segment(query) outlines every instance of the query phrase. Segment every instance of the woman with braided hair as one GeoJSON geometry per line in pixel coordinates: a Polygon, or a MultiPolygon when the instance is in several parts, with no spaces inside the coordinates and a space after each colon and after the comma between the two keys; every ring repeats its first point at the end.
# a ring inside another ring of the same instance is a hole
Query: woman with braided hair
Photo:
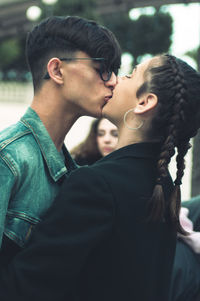
{"type": "Polygon", "coordinates": [[[50,209],[43,217],[43,221],[38,225],[25,249],[17,255],[6,269],[0,274],[0,300],[23,300],[76,301],[168,301],[176,245],[177,233],[185,234],[179,220],[179,212],[181,199],[180,188],[185,166],[184,157],[189,147],[189,141],[196,133],[200,125],[200,75],[186,63],[170,55],[159,55],[135,67],[131,75],[119,78],[112,97],[102,109],[102,114],[118,127],[119,138],[117,149],[91,166],[81,167],[71,173],[62,185],[61,192],[50,209]],[[168,164],[177,149],[177,175],[173,182],[168,170],[168,164]]]}

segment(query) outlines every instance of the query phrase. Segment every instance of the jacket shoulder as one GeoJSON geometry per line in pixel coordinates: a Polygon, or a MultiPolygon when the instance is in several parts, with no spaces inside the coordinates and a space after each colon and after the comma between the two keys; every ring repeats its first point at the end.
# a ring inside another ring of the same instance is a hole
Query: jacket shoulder
{"type": "Polygon", "coordinates": [[[18,176],[23,165],[27,168],[27,166],[31,167],[32,166],[29,162],[41,157],[39,156],[40,150],[34,137],[29,129],[25,127],[22,123],[19,122],[13,125],[0,132],[0,165],[7,166],[12,172],[16,176],[18,176]]]}
{"type": "Polygon", "coordinates": [[[0,151],[4,149],[4,148],[18,140],[22,137],[26,135],[31,133],[30,129],[29,129],[22,124],[21,122],[17,122],[17,123],[10,126],[6,128],[0,132],[0,151]]]}

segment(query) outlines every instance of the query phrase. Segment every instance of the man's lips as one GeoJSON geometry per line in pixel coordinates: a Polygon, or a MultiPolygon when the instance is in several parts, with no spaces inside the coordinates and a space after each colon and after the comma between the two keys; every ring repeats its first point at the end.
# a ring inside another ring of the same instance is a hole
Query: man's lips
{"type": "Polygon", "coordinates": [[[104,96],[106,97],[104,98],[107,103],[112,97],[112,95],[106,95],[108,96],[104,96]]]}

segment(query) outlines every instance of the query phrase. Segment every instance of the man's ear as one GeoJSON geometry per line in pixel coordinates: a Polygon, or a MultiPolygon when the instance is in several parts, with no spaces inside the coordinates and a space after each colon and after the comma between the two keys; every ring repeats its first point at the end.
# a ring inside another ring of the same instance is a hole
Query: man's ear
{"type": "Polygon", "coordinates": [[[52,80],[58,84],[62,84],[63,83],[62,70],[61,65],[62,67],[62,63],[58,58],[54,57],[56,58],[51,58],[48,63],[47,66],[47,70],[49,75],[52,80]]]}
{"type": "Polygon", "coordinates": [[[138,103],[135,108],[134,111],[135,114],[142,114],[147,112],[155,108],[158,102],[158,99],[156,95],[152,93],[149,93],[144,95],[139,99],[138,103]]]}

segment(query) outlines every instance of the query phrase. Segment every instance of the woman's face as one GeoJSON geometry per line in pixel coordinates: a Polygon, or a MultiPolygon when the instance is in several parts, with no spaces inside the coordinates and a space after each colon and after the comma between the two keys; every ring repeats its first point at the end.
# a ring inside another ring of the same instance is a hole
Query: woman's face
{"type": "Polygon", "coordinates": [[[117,127],[108,120],[106,119],[102,119],[99,124],[97,130],[97,146],[99,150],[99,151],[103,157],[107,155],[116,149],[117,144],[118,140],[118,132],[117,127]]]}
{"type": "Polygon", "coordinates": [[[123,118],[124,114],[129,110],[135,108],[138,102],[137,98],[136,93],[139,87],[143,84],[145,79],[144,74],[144,73],[153,59],[150,59],[138,65],[134,68],[132,73],[130,75],[122,77],[119,77],[118,82],[113,92],[113,96],[109,101],[103,108],[102,112],[104,117],[108,118],[114,122],[118,127],[123,120],[123,118]]]}

